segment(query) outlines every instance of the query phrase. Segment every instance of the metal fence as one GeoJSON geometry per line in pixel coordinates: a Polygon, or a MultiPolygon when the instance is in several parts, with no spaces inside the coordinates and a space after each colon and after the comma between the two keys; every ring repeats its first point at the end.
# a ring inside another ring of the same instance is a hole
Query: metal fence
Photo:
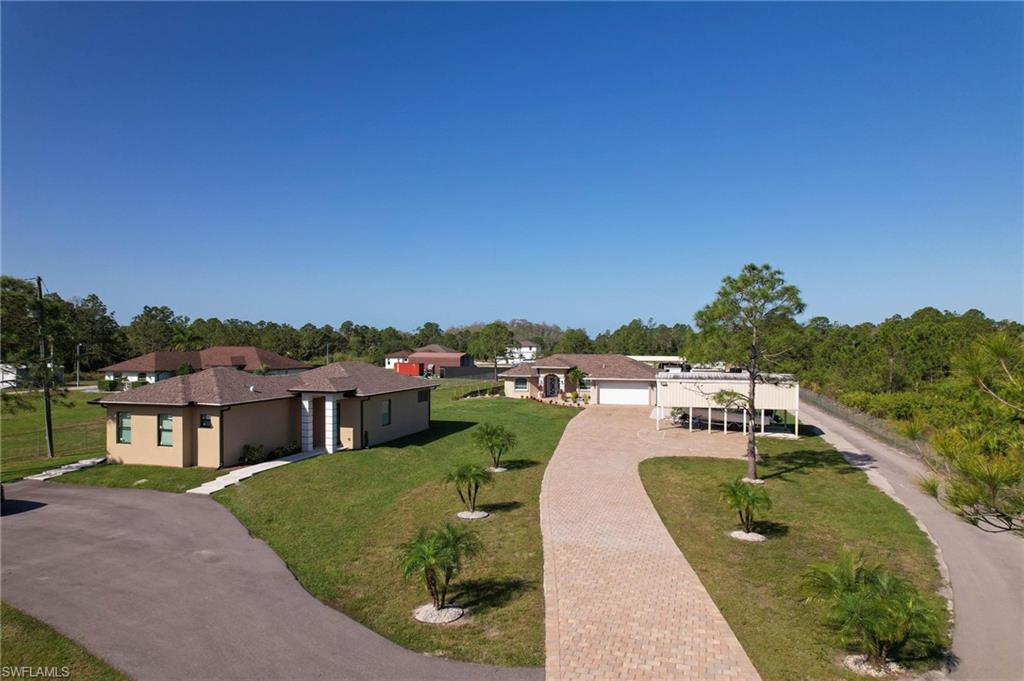
{"type": "Polygon", "coordinates": [[[800,388],[800,395],[801,400],[831,415],[854,425],[882,442],[914,456],[921,456],[929,450],[927,443],[914,441],[897,432],[892,426],[883,420],[846,406],[832,399],[804,388],[800,388]]]}

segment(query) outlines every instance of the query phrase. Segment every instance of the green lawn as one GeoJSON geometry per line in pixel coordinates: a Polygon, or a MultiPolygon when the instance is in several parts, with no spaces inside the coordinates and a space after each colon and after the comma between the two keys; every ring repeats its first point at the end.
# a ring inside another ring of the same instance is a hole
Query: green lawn
{"type": "Polygon", "coordinates": [[[0,480],[10,481],[84,458],[105,455],[105,413],[102,407],[87,404],[88,400],[97,399],[98,394],[71,391],[66,396],[53,399],[52,408],[55,459],[47,459],[41,394],[37,393],[14,395],[4,392],[0,398],[0,480]]]}
{"type": "Polygon", "coordinates": [[[73,641],[65,637],[47,625],[3,602],[0,607],[0,665],[5,669],[24,667],[55,667],[59,670],[57,678],[67,678],[76,681],[129,681],[129,677],[110,666],[73,641]],[[62,673],[67,666],[67,675],[62,673]]]}
{"type": "Polygon", "coordinates": [[[865,474],[851,467],[819,437],[805,437],[798,441],[760,439],[759,448],[768,460],[759,468],[774,505],[760,531],[770,537],[764,544],[749,544],[731,539],[726,534],[737,527],[737,519],[717,498],[719,484],[745,474],[744,461],[689,458],[651,459],[640,464],[642,480],[665,525],[715,601],[765,681],[862,679],[834,664],[840,654],[829,633],[820,624],[820,609],[803,603],[802,576],[812,563],[832,559],[842,545],[864,550],[865,554],[913,580],[923,593],[934,594],[942,584],[933,546],[904,508],[868,484],[865,474]]]}
{"type": "Polygon", "coordinates": [[[255,535],[268,541],[311,594],[407,648],[462,660],[503,665],[543,665],[544,657],[543,561],[539,520],[539,491],[544,468],[574,410],[526,401],[495,399],[452,401],[443,390],[434,395],[433,429],[390,446],[326,455],[259,475],[216,495],[255,535]],[[496,476],[496,484],[481,491],[479,504],[493,515],[470,525],[478,531],[485,550],[467,566],[455,596],[456,602],[470,609],[470,616],[458,626],[440,627],[417,623],[410,616],[411,609],[429,600],[421,581],[404,582],[397,565],[397,547],[422,527],[452,520],[461,507],[454,490],[438,482],[446,472],[463,462],[488,463],[486,455],[476,450],[471,439],[472,426],[484,420],[505,425],[517,431],[521,443],[508,459],[512,470],[496,476]]]}
{"type": "Polygon", "coordinates": [[[183,492],[224,474],[221,470],[201,468],[176,468],[160,466],[114,464],[105,464],[62,475],[51,480],[56,483],[148,489],[170,492],[183,492]]]}

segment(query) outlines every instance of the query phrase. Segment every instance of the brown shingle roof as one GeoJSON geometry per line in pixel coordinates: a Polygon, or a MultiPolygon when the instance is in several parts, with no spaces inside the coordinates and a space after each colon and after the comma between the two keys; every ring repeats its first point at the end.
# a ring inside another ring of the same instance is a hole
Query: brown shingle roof
{"type": "Polygon", "coordinates": [[[554,369],[565,370],[576,368],[585,373],[591,378],[654,380],[656,375],[655,369],[649,365],[619,354],[556,354],[530,362],[525,362],[499,375],[499,377],[536,377],[545,369],[554,369]]]}
{"type": "Polygon", "coordinates": [[[112,394],[95,401],[100,404],[137,404],[183,406],[191,404],[216,405],[220,406],[294,397],[289,389],[296,381],[299,375],[262,376],[240,371],[229,367],[215,367],[196,373],[172,378],[126,391],[112,394]]]}
{"type": "Polygon", "coordinates": [[[215,346],[198,351],[157,351],[133,358],[105,367],[100,371],[109,372],[175,372],[183,363],[189,363],[196,371],[219,366],[239,367],[246,371],[253,371],[263,366],[271,370],[308,369],[311,365],[253,346],[215,346]]]}
{"type": "Polygon", "coordinates": [[[102,405],[133,404],[180,406],[195,404],[222,406],[294,397],[297,392],[350,392],[357,396],[367,396],[415,389],[434,388],[438,385],[416,377],[402,376],[391,370],[359,362],[338,362],[298,374],[271,376],[262,376],[227,367],[216,367],[193,374],[176,377],[100,398],[94,402],[102,405]]]}
{"type": "Polygon", "coordinates": [[[439,344],[430,344],[414,349],[416,353],[454,353],[463,354],[456,350],[439,344]]]}
{"type": "Polygon", "coordinates": [[[405,358],[410,356],[410,352],[406,350],[402,350],[394,352],[385,355],[386,358],[405,358]]]}
{"type": "Polygon", "coordinates": [[[296,380],[290,389],[294,392],[354,392],[356,396],[366,396],[415,389],[437,387],[436,383],[427,382],[418,377],[401,375],[392,370],[354,361],[343,361],[334,363],[292,376],[296,380]]]}

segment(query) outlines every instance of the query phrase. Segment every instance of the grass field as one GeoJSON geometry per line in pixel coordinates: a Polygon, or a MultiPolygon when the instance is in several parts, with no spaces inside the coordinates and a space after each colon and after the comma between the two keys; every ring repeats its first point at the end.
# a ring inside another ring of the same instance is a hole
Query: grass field
{"type": "Polygon", "coordinates": [[[0,397],[0,479],[6,482],[81,459],[105,454],[105,412],[100,406],[86,404],[89,400],[96,399],[98,394],[70,391],[66,396],[54,399],[52,409],[55,459],[47,459],[41,394],[27,393],[15,396],[6,392],[0,397]]]}
{"type": "Polygon", "coordinates": [[[186,468],[175,468],[162,466],[107,464],[84,469],[55,478],[50,481],[57,483],[158,490],[169,492],[183,492],[224,474],[224,471],[196,467],[186,468]]]}
{"type": "Polygon", "coordinates": [[[45,624],[3,602],[0,607],[0,664],[5,670],[26,667],[37,669],[35,679],[40,673],[37,668],[56,668],[57,673],[47,678],[66,678],[75,681],[130,681],[128,677],[45,624]]]}
{"type": "Polygon", "coordinates": [[[433,429],[389,446],[327,455],[265,473],[216,495],[255,535],[267,541],[314,596],[407,648],[463,660],[504,665],[543,665],[544,657],[543,561],[539,523],[539,491],[544,468],[574,410],[531,402],[499,399],[451,400],[451,396],[465,384],[449,384],[434,396],[433,429]],[[446,472],[464,462],[488,463],[487,456],[472,446],[472,427],[483,421],[503,424],[518,432],[520,446],[508,457],[511,471],[495,476],[496,484],[480,491],[480,505],[493,515],[470,526],[479,532],[484,551],[467,566],[455,594],[455,601],[470,609],[470,616],[459,626],[439,627],[414,622],[409,612],[429,600],[421,581],[405,582],[397,565],[397,547],[423,526],[433,526],[453,518],[462,507],[453,490],[439,482],[446,472]]]}
{"type": "Polygon", "coordinates": [[[851,467],[819,437],[805,437],[798,441],[760,439],[759,448],[768,460],[759,468],[774,505],[758,531],[770,537],[764,544],[750,544],[731,539],[726,534],[737,527],[737,517],[718,500],[718,485],[746,473],[744,461],[685,458],[652,459],[641,463],[642,480],[665,525],[715,601],[765,681],[862,679],[834,664],[841,651],[834,646],[830,633],[821,626],[819,607],[803,604],[802,577],[812,563],[833,559],[840,546],[848,545],[913,580],[922,593],[935,594],[942,582],[935,559],[934,548],[906,510],[867,482],[865,474],[851,467]]]}

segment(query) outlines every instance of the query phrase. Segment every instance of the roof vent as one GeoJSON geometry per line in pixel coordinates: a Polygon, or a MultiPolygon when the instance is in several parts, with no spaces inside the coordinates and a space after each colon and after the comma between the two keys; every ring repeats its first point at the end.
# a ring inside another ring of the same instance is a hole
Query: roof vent
{"type": "Polygon", "coordinates": [[[249,388],[250,392],[255,393],[256,391],[255,385],[250,385],[249,388]]]}

